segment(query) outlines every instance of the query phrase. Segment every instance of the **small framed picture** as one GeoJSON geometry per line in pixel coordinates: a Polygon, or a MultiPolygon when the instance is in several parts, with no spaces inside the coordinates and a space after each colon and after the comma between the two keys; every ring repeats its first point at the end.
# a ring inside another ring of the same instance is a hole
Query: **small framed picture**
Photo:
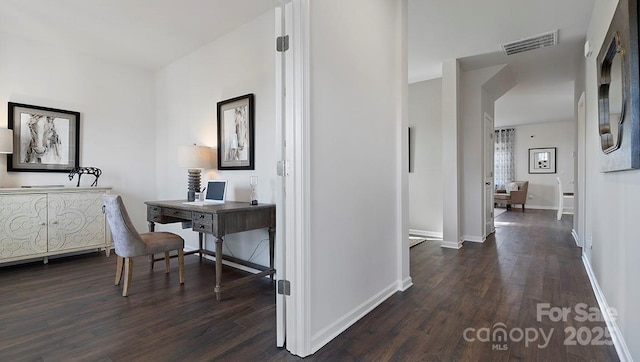
{"type": "Polygon", "coordinates": [[[254,170],[254,155],[255,151],[254,140],[255,136],[254,125],[254,94],[249,94],[223,101],[217,103],[217,112],[218,170],[254,170]]]}
{"type": "Polygon", "coordinates": [[[13,130],[13,154],[8,155],[7,162],[7,171],[30,172],[68,172],[79,165],[79,139],[80,113],[72,111],[8,102],[8,128],[13,130]]]}
{"type": "Polygon", "coordinates": [[[556,173],[556,147],[550,148],[535,148],[529,149],[529,174],[546,173],[556,173]]]}

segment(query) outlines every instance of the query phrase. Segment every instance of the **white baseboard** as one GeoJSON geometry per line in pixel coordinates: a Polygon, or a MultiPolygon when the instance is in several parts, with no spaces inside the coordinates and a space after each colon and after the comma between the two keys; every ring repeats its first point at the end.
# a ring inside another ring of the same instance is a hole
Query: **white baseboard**
{"type": "MultiPolygon", "coordinates": [[[[394,282],[383,290],[337,320],[311,337],[311,355],[317,351],[367,314],[398,291],[397,286],[398,282],[394,282]]],[[[406,280],[401,283],[406,283],[406,280]]]]}
{"type": "Polygon", "coordinates": [[[486,239],[486,237],[472,236],[470,236],[466,235],[462,237],[464,241],[467,241],[479,243],[484,243],[484,242],[486,239]]]}
{"type": "Polygon", "coordinates": [[[444,241],[444,239],[441,243],[441,247],[445,248],[456,249],[460,249],[462,246],[462,241],[455,242],[451,241],[444,241]]]}
{"type": "Polygon", "coordinates": [[[632,357],[622,334],[615,320],[609,314],[610,309],[603,292],[598,283],[590,263],[585,254],[583,254],[582,257],[583,262],[601,311],[601,315],[604,317],[606,324],[611,336],[612,341],[621,361],[633,361],[632,357]]]}
{"type": "Polygon", "coordinates": [[[428,231],[417,229],[409,229],[409,234],[412,235],[425,237],[430,238],[441,239],[443,238],[443,234],[442,232],[428,231]]]}
{"type": "Polygon", "coordinates": [[[575,229],[572,229],[572,230],[571,234],[575,242],[578,247],[583,247],[580,244],[579,238],[575,229]]]}
{"type": "Polygon", "coordinates": [[[413,286],[412,279],[411,277],[407,277],[407,278],[401,281],[398,281],[398,286],[397,284],[398,291],[404,292],[405,291],[411,287],[413,286]]]}
{"type": "MultiPolygon", "coordinates": [[[[559,207],[555,206],[548,206],[532,205],[526,204],[524,209],[533,209],[548,210],[552,210],[557,211],[559,207]]],[[[562,214],[573,214],[573,208],[567,208],[566,207],[562,214]]]]}

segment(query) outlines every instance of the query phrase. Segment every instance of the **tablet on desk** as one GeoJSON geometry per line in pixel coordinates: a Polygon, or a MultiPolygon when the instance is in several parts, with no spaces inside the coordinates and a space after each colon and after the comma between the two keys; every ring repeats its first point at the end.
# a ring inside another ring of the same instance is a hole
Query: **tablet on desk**
{"type": "Polygon", "coordinates": [[[210,180],[207,184],[205,198],[203,201],[199,201],[185,202],[182,204],[203,206],[206,205],[220,205],[225,203],[226,196],[227,180],[210,180]]]}

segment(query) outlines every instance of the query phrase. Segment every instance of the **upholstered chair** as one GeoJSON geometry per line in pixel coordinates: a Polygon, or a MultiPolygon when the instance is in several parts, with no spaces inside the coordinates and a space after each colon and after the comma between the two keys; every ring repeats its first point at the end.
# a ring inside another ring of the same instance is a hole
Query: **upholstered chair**
{"type": "Polygon", "coordinates": [[[513,186],[509,191],[503,190],[498,190],[494,195],[494,204],[506,204],[508,211],[511,205],[516,204],[521,204],[523,212],[525,210],[525,206],[527,199],[528,187],[529,181],[514,181],[507,186],[513,186]]]}
{"type": "Polygon", "coordinates": [[[122,278],[122,272],[124,267],[124,285],[122,295],[127,297],[131,283],[133,267],[133,258],[140,256],[151,256],[152,261],[154,253],[164,253],[166,274],[170,271],[169,252],[175,249],[178,253],[179,273],[180,284],[184,284],[184,239],[176,234],[168,232],[151,232],[139,234],[134,227],[119,195],[105,194],[103,198],[106,216],[110,227],[117,257],[117,265],[115,281],[115,285],[119,285],[122,278]]]}

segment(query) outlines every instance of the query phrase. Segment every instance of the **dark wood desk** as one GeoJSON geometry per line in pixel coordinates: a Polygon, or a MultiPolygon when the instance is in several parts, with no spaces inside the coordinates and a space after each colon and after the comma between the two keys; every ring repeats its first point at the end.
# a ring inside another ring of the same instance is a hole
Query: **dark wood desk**
{"type": "Polygon", "coordinates": [[[275,213],[275,205],[267,204],[251,205],[247,202],[240,202],[228,201],[223,205],[206,205],[202,206],[183,204],[184,200],[172,200],[168,201],[146,201],[149,231],[154,231],[156,223],[164,224],[180,222],[191,222],[192,230],[199,233],[199,250],[190,253],[199,253],[201,258],[203,254],[215,256],[216,280],[215,292],[218,301],[224,290],[237,286],[268,275],[272,278],[275,272],[274,265],[274,250],[276,218],[275,213]],[[269,268],[236,258],[222,255],[222,245],[225,235],[254,229],[268,228],[269,236],[269,268]],[[222,265],[223,259],[261,271],[259,273],[231,281],[225,285],[221,285],[222,265]],[[215,239],[215,253],[203,248],[203,233],[212,234],[215,239]]]}

